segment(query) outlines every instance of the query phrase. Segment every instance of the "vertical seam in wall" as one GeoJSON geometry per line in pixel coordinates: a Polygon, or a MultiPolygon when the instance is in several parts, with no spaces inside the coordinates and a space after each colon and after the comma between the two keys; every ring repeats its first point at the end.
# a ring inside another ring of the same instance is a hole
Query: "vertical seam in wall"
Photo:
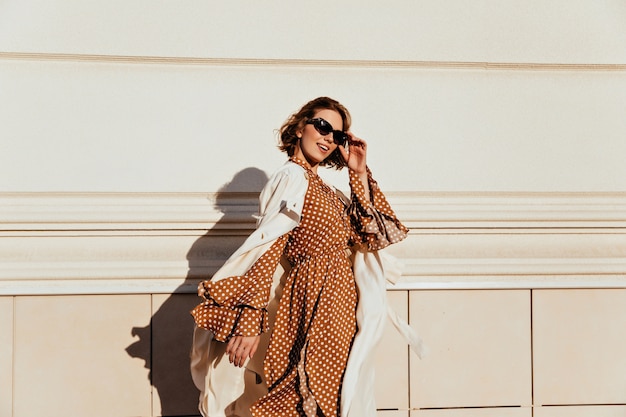
{"type": "Polygon", "coordinates": [[[154,379],[154,371],[153,348],[153,337],[154,331],[152,318],[154,317],[154,302],[153,298],[154,294],[151,293],[149,298],[150,302],[150,313],[149,326],[150,332],[149,345],[149,360],[150,372],[149,376],[150,392],[150,415],[153,417],[155,416],[154,403],[154,390],[155,390],[153,381],[154,379]]]}
{"type": "Polygon", "coordinates": [[[11,392],[10,396],[11,400],[11,416],[14,417],[15,399],[15,363],[16,341],[16,296],[11,297],[12,301],[12,330],[11,353],[11,392]]]}
{"type": "Polygon", "coordinates": [[[530,383],[531,391],[531,417],[535,416],[534,415],[535,408],[534,387],[534,343],[533,320],[533,294],[534,290],[531,289],[529,290],[530,294],[530,340],[530,363],[531,379],[530,383]]]}
{"type": "MultiPolygon", "coordinates": [[[[407,379],[407,402],[406,404],[408,409],[407,412],[407,416],[410,416],[412,407],[411,400],[411,352],[410,347],[407,343],[406,349],[407,361],[408,366],[406,371],[407,379]]],[[[407,315],[407,322],[410,326],[410,295],[410,291],[406,291],[407,315]]]]}

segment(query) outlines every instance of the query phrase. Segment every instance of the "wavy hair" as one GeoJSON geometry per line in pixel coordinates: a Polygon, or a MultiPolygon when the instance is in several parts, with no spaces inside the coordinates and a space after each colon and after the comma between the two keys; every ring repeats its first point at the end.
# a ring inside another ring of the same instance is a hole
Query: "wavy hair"
{"type": "MultiPolygon", "coordinates": [[[[280,142],[279,149],[287,153],[290,157],[294,155],[299,139],[296,133],[304,129],[307,120],[312,119],[319,110],[326,109],[336,111],[341,116],[343,123],[343,131],[348,131],[351,124],[351,116],[347,109],[337,101],[328,97],[319,97],[308,102],[297,112],[291,115],[279,129],[280,142]]],[[[319,165],[332,167],[338,169],[345,167],[346,163],[338,148],[337,148],[319,165]]]]}

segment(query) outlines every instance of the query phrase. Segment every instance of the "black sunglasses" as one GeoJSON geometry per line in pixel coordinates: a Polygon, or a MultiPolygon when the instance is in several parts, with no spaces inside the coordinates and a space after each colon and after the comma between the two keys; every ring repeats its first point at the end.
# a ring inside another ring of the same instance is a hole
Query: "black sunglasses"
{"type": "Polygon", "coordinates": [[[306,121],[306,124],[312,124],[317,131],[322,135],[325,136],[331,133],[333,134],[333,140],[335,144],[345,146],[346,141],[348,141],[349,137],[345,132],[338,130],[334,130],[332,126],[329,122],[322,118],[314,118],[306,121]]]}

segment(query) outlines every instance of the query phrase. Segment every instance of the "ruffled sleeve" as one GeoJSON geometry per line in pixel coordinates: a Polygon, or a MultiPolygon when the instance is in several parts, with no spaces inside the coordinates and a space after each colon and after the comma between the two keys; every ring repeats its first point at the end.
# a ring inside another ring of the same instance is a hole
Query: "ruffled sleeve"
{"type": "Polygon", "coordinates": [[[299,224],[302,207],[308,184],[303,168],[291,162],[287,162],[283,167],[273,174],[259,196],[260,215],[256,230],[248,237],[244,243],[213,276],[211,280],[201,282],[198,287],[198,295],[204,299],[202,303],[193,309],[191,313],[198,327],[211,331],[215,340],[226,341],[233,336],[255,336],[268,330],[267,307],[274,278],[291,230],[299,224]]]}
{"type": "Polygon", "coordinates": [[[380,250],[407,237],[408,229],[396,218],[395,214],[368,168],[367,171],[370,196],[367,200],[363,183],[357,174],[350,170],[349,175],[352,192],[351,201],[347,210],[353,229],[354,235],[353,240],[358,243],[366,244],[369,250],[380,250]]]}
{"type": "Polygon", "coordinates": [[[243,276],[234,276],[215,281],[210,280],[201,282],[198,287],[198,295],[206,300],[193,309],[191,313],[198,327],[206,329],[213,333],[216,340],[226,342],[233,336],[256,336],[268,330],[267,304],[269,300],[273,277],[287,242],[289,234],[285,234],[276,240],[271,246],[252,266],[243,276]]]}

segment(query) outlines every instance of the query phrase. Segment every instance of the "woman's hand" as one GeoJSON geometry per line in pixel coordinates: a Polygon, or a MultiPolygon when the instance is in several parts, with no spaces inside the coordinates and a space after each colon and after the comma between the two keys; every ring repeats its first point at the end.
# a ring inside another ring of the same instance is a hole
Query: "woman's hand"
{"type": "Polygon", "coordinates": [[[348,144],[348,151],[343,146],[339,146],[340,151],[347,164],[348,168],[352,170],[358,175],[366,174],[366,163],[367,143],[363,140],[355,136],[351,132],[347,132],[349,137],[348,144]]]}
{"type": "Polygon", "coordinates": [[[229,341],[226,348],[226,352],[229,356],[229,362],[238,367],[242,367],[248,358],[252,358],[258,347],[260,339],[260,336],[233,336],[229,341]]]}
{"type": "Polygon", "coordinates": [[[358,175],[363,185],[363,189],[365,194],[364,197],[368,202],[370,199],[369,180],[368,179],[366,159],[367,147],[367,143],[363,140],[355,136],[351,132],[347,132],[350,138],[348,142],[348,152],[343,146],[339,146],[340,151],[347,164],[348,168],[358,175]]]}

